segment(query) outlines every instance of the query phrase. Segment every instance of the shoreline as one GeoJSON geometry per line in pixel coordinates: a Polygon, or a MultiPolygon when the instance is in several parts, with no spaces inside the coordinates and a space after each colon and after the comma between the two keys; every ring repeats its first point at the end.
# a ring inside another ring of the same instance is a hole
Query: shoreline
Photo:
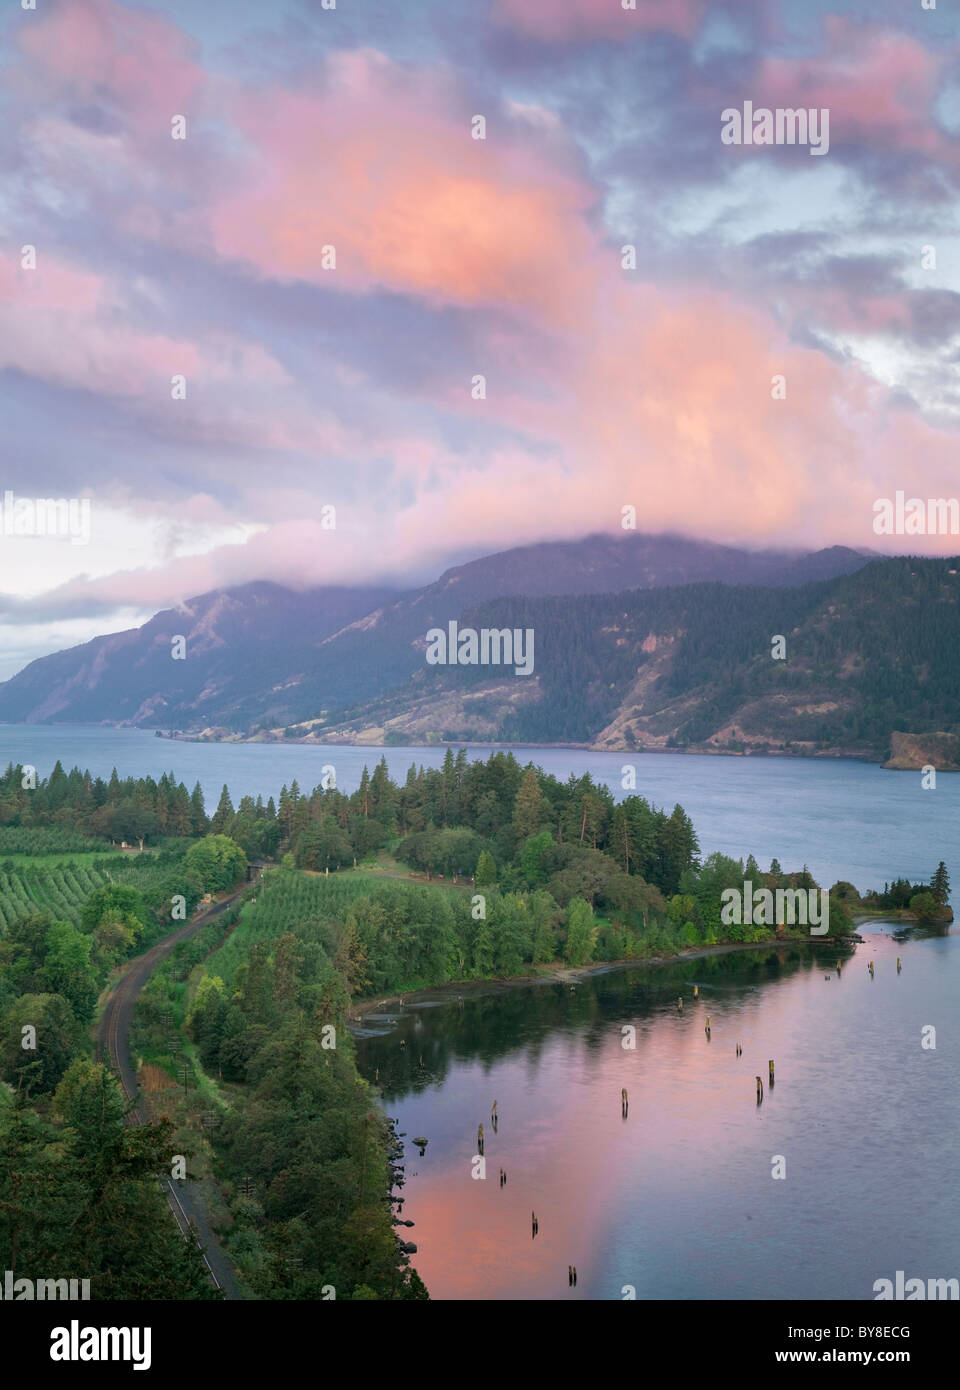
{"type": "MultiPolygon", "coordinates": [[[[355,742],[347,739],[269,738],[258,736],[229,735],[217,737],[183,731],[170,734],[154,728],[154,736],[170,741],[221,746],[265,745],[272,746],[300,746],[330,749],[340,747],[385,752],[391,749],[489,749],[495,752],[516,749],[569,751],[626,756],[671,755],[740,758],[769,758],[791,760],[847,760],[879,766],[886,770],[903,771],[920,769],[905,766],[890,768],[881,753],[845,749],[796,752],[699,747],[600,747],[593,744],[541,742],[533,743],[484,740],[440,740],[436,742],[387,743],[383,742],[355,742]]],[[[138,726],[127,726],[148,734],[152,730],[138,726]]]]}
{"type": "MultiPolygon", "coordinates": [[[[802,944],[862,944],[862,938],[854,931],[842,935],[815,937],[808,935],[766,939],[756,942],[730,942],[692,948],[673,954],[640,959],[628,958],[613,961],[593,962],[580,966],[545,966],[541,974],[455,981],[440,985],[396,993],[380,999],[351,1000],[348,1022],[357,1022],[384,1009],[393,1014],[392,1006],[405,1001],[411,1005],[422,1003],[436,1004],[454,1001],[458,996],[477,997],[504,989],[556,983],[576,984],[589,977],[628,967],[649,968],[741,951],[802,944]]],[[[869,921],[886,921],[887,917],[872,914],[857,925],[869,921]]]]}
{"type": "MultiPolygon", "coordinates": [[[[488,749],[494,752],[517,750],[567,751],[635,757],[654,755],[673,755],[720,758],[748,758],[802,761],[849,761],[880,767],[883,771],[922,771],[923,761],[912,764],[902,760],[894,761],[877,751],[841,749],[794,752],[762,748],[754,750],[704,747],[601,747],[587,743],[537,742],[500,742],[488,740],[442,740],[434,742],[388,743],[352,742],[346,739],[324,740],[305,738],[269,738],[243,735],[205,736],[203,731],[187,731],[165,732],[162,728],[120,723],[95,722],[83,723],[47,724],[39,727],[96,729],[143,734],[174,742],[219,746],[283,746],[334,749],[340,747],[384,753],[392,749],[488,749]]],[[[0,728],[36,728],[18,721],[0,721],[0,728]]],[[[960,767],[940,766],[937,770],[946,773],[960,772],[960,767]]]]}

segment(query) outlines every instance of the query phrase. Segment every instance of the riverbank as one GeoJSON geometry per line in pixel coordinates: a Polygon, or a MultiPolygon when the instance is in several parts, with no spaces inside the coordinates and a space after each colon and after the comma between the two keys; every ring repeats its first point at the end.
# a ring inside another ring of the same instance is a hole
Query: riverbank
{"type": "MultiPolygon", "coordinates": [[[[813,937],[808,934],[766,938],[753,942],[729,942],[687,949],[676,953],[664,953],[640,959],[632,958],[590,963],[580,966],[566,966],[558,962],[543,966],[538,973],[520,976],[454,981],[444,985],[403,992],[385,997],[351,1001],[349,1019],[358,1022],[385,1009],[392,1013],[394,1005],[452,1002],[461,997],[470,999],[502,990],[543,984],[564,983],[575,986],[579,981],[615,970],[631,967],[655,967],[742,951],[801,944],[821,945],[828,943],[853,946],[863,941],[856,932],[841,935],[813,937]]],[[[865,921],[884,921],[888,917],[871,914],[865,921]]]]}
{"type": "MultiPolygon", "coordinates": [[[[519,749],[535,751],[579,751],[587,753],[613,753],[626,757],[673,754],[741,759],[748,758],[798,760],[849,760],[886,767],[892,770],[905,770],[913,764],[894,765],[886,761],[887,754],[874,750],[840,748],[818,749],[807,747],[793,751],[765,746],[736,748],[708,744],[683,746],[649,745],[631,747],[627,744],[546,742],[534,743],[505,743],[488,740],[418,740],[413,735],[405,742],[365,739],[361,731],[351,735],[323,738],[314,736],[294,737],[262,732],[250,735],[224,729],[173,731],[154,729],[154,736],[171,741],[196,744],[298,746],[331,749],[344,746],[385,752],[397,748],[456,748],[504,751],[519,749]]],[[[117,728],[142,727],[118,725],[117,728]]]]}

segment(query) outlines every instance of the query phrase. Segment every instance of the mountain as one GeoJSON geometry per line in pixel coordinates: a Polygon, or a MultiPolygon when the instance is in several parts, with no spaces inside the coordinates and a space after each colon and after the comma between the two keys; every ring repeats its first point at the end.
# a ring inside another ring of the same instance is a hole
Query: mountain
{"type": "Polygon", "coordinates": [[[348,712],[401,686],[424,667],[424,634],[480,604],[505,597],[585,596],[703,582],[788,586],[857,570],[869,557],[841,546],[816,552],[772,551],[753,552],[675,536],[651,536],[629,533],[520,547],[451,568],[432,584],[406,592],[381,588],[320,588],[299,592],[266,582],[203,594],[176,609],[162,611],[141,628],[106,636],[33,662],[0,687],[0,720],[10,722],[103,722],[199,732],[212,730],[250,736],[298,724],[301,735],[330,726],[348,712]],[[185,638],[185,659],[172,659],[175,636],[185,638]]]}
{"type": "Polygon", "coordinates": [[[35,660],[0,687],[0,720],[11,722],[125,723],[164,728],[195,722],[199,712],[209,710],[224,714],[253,703],[268,707],[290,681],[296,681],[322,641],[393,596],[392,591],[376,588],[328,588],[301,594],[272,583],[259,582],[200,595],[176,609],[164,610],[141,627],[93,639],[85,644],[35,660]],[[183,659],[173,658],[175,638],[185,638],[183,659]]]}
{"type": "Polygon", "coordinates": [[[946,770],[956,755],[960,725],[960,560],[894,559],[872,562],[854,573],[791,588],[702,584],[618,594],[490,601],[465,612],[460,628],[533,630],[534,674],[516,674],[510,666],[421,665],[406,683],[318,730],[326,740],[412,743],[444,739],[519,743],[568,742],[603,748],[683,748],[702,751],[826,753],[915,759],[919,748],[940,750],[930,761],[946,770]]]}
{"type": "Polygon", "coordinates": [[[850,572],[864,565],[870,556],[839,545],[815,552],[773,550],[750,551],[670,534],[654,536],[622,531],[619,535],[593,535],[579,541],[538,543],[491,555],[449,570],[426,592],[445,593],[457,592],[461,606],[501,595],[536,597],[615,592],[636,588],[655,588],[710,581],[730,584],[793,585],[850,572]]]}

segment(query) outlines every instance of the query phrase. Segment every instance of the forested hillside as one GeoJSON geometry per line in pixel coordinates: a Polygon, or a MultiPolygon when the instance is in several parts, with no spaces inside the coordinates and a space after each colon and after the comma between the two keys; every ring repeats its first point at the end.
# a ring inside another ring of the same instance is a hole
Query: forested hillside
{"type": "Polygon", "coordinates": [[[375,699],[400,685],[421,667],[423,636],[429,627],[458,617],[471,606],[503,596],[584,595],[712,580],[732,584],[792,585],[848,572],[865,563],[865,556],[840,546],[812,553],[780,550],[748,551],[673,535],[655,536],[623,532],[522,547],[457,565],[426,586],[343,588],[327,587],[299,592],[266,582],[205,593],[154,617],[141,628],[106,636],[33,662],[0,687],[0,719],[8,721],[133,723],[144,727],[266,736],[302,720],[337,719],[345,708],[375,699]]]}
{"type": "Polygon", "coordinates": [[[523,676],[485,666],[423,666],[402,689],[351,713],[335,730],[340,737],[366,738],[371,729],[388,739],[444,738],[524,742],[574,742],[599,746],[823,752],[840,751],[887,758],[894,731],[923,732],[960,730],[960,560],[894,559],[870,563],[851,575],[801,586],[772,589],[715,584],[562,599],[504,600],[478,606],[463,615],[463,627],[532,629],[535,637],[535,675],[523,676]]]}

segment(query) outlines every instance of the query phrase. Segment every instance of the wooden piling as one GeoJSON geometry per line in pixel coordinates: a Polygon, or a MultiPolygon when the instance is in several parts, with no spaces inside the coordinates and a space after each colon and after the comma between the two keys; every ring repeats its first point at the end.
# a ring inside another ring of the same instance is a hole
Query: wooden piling
{"type": "Polygon", "coordinates": [[[769,1074],[769,1084],[771,1089],[773,1088],[775,1080],[775,1071],[774,1060],[770,1059],[768,1062],[769,1074]]]}
{"type": "Polygon", "coordinates": [[[756,1078],[756,1085],[757,1105],[761,1104],[763,1097],[763,1085],[761,1076],[757,1075],[756,1078]]]}

